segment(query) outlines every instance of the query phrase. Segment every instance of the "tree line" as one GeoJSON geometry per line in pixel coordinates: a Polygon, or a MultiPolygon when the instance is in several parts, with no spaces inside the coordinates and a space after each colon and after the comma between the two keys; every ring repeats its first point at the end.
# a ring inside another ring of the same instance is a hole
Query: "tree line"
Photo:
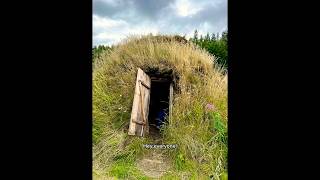
{"type": "Polygon", "coordinates": [[[197,30],[195,30],[194,35],[193,37],[188,40],[198,45],[202,48],[208,51],[208,52],[216,57],[218,64],[226,68],[228,67],[228,32],[226,31],[222,32],[221,36],[220,37],[219,33],[212,33],[211,36],[208,32],[205,36],[200,35],[200,38],[197,30]]]}

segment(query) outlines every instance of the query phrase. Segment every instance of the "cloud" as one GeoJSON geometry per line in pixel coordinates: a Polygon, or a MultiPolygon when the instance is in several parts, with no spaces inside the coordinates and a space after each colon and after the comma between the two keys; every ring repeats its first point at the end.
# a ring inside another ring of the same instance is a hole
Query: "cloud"
{"type": "Polygon", "coordinates": [[[173,0],[134,0],[134,7],[138,13],[139,12],[144,17],[149,19],[152,18],[162,18],[158,16],[160,15],[162,10],[166,8],[172,3],[175,1],[173,0]]]}
{"type": "Polygon", "coordinates": [[[96,15],[93,15],[93,44],[96,45],[100,44],[107,45],[111,45],[119,42],[123,39],[131,35],[137,35],[153,33],[154,34],[158,33],[158,30],[156,26],[149,23],[140,23],[139,26],[132,26],[132,24],[120,19],[118,20],[105,17],[100,17],[96,15]]]}
{"type": "Polygon", "coordinates": [[[203,8],[197,4],[192,2],[193,1],[183,0],[178,0],[174,3],[173,8],[174,9],[175,9],[178,16],[186,17],[187,16],[191,16],[195,14],[201,10],[203,8]]]}
{"type": "Polygon", "coordinates": [[[93,45],[105,44],[109,45],[118,43],[129,35],[136,34],[146,34],[150,33],[173,34],[187,35],[188,38],[192,36],[195,29],[198,29],[199,34],[203,34],[217,32],[221,32],[227,29],[227,0],[203,0],[201,1],[191,0],[111,0],[93,0],[93,45]]]}

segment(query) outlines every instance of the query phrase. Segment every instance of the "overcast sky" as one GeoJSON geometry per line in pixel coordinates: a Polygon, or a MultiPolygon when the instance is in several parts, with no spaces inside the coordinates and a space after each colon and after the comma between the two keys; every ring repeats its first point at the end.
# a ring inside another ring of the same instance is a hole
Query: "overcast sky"
{"type": "Polygon", "coordinates": [[[153,33],[154,34],[173,34],[186,35],[187,38],[192,37],[195,29],[198,29],[200,35],[201,34],[221,32],[227,29],[227,0],[93,0],[93,46],[98,45],[110,45],[115,44],[130,35],[137,35],[153,33]]]}

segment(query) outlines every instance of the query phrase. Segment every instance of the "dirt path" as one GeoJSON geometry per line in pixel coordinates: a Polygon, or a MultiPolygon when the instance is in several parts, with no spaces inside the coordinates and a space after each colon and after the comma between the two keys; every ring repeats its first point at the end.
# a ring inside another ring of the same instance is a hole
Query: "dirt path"
{"type": "Polygon", "coordinates": [[[158,151],[157,153],[157,150],[150,150],[150,153],[146,155],[141,159],[137,161],[137,167],[147,176],[151,178],[155,178],[157,179],[164,175],[168,170],[170,168],[170,164],[167,157],[166,157],[158,151]]]}
{"type": "MultiPolygon", "coordinates": [[[[137,160],[137,166],[143,174],[149,177],[154,179],[158,179],[162,176],[169,170],[171,166],[171,162],[170,160],[161,149],[148,149],[147,152],[141,159],[137,160]]],[[[152,139],[152,144],[164,144],[164,143],[161,136],[157,130],[152,126],[150,126],[150,128],[148,138],[152,139]]]]}

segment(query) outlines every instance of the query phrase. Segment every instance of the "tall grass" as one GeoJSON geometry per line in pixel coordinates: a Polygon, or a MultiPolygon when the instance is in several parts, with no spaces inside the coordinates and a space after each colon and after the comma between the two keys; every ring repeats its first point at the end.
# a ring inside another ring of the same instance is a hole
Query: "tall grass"
{"type": "Polygon", "coordinates": [[[175,83],[178,88],[174,93],[172,116],[169,123],[163,130],[163,144],[177,144],[178,148],[174,150],[164,150],[159,152],[170,156],[172,168],[162,179],[207,179],[211,176],[218,180],[227,173],[227,88],[227,75],[222,74],[222,69],[215,62],[214,57],[190,43],[179,42],[169,37],[162,38],[149,36],[141,37],[131,37],[121,43],[110,52],[102,54],[100,58],[95,60],[93,72],[93,166],[94,179],[102,179],[108,177],[116,177],[122,179],[148,179],[139,171],[135,165],[136,160],[151,150],[142,148],[144,143],[152,143],[152,139],[127,136],[126,131],[130,118],[134,92],[136,74],[138,66],[142,69],[155,68],[160,70],[172,69],[179,78],[175,83]],[[206,109],[206,104],[213,104],[214,109],[206,109]],[[122,172],[127,168],[129,172],[122,172]]]}

